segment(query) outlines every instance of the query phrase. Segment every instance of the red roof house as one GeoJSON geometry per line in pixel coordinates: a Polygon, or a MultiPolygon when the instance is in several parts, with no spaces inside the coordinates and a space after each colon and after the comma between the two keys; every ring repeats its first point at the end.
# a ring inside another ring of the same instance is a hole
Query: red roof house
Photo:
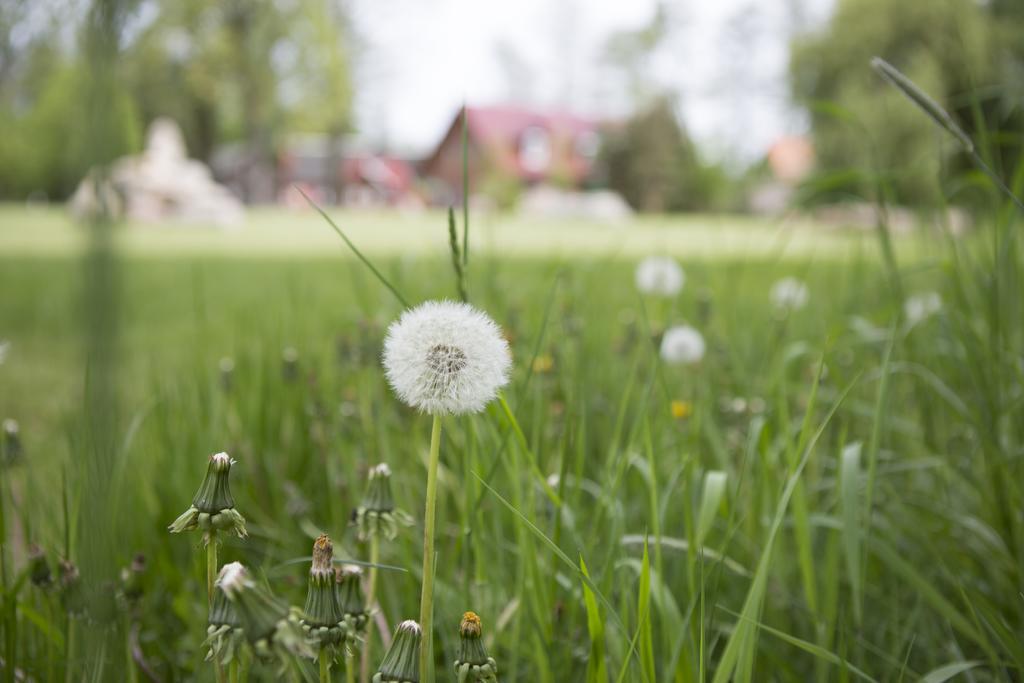
{"type": "Polygon", "coordinates": [[[470,193],[476,193],[489,180],[513,180],[525,185],[551,183],[580,188],[592,176],[600,142],[600,125],[598,121],[563,112],[544,112],[517,106],[492,106],[488,107],[468,107],[458,112],[438,146],[422,165],[423,174],[441,184],[452,200],[462,196],[462,132],[464,111],[467,118],[467,164],[470,193]]]}

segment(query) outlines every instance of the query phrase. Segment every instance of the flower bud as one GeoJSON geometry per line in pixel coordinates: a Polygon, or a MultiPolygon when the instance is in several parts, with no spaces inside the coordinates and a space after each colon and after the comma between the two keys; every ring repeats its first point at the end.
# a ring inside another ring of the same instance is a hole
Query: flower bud
{"type": "Polygon", "coordinates": [[[140,553],[135,555],[130,565],[121,571],[122,594],[129,603],[134,603],[138,601],[143,594],[144,588],[143,580],[145,575],[146,563],[145,555],[140,553]]]}
{"type": "Polygon", "coordinates": [[[322,645],[338,644],[342,636],[341,622],[343,617],[338,604],[334,583],[333,548],[328,535],[321,535],[316,540],[313,547],[313,553],[302,625],[311,638],[322,645]]]}
{"type": "Polygon", "coordinates": [[[19,425],[16,420],[8,418],[3,421],[3,435],[2,448],[0,452],[4,464],[10,464],[19,459],[22,454],[22,445],[19,425]]]}
{"type": "Polygon", "coordinates": [[[216,582],[235,607],[246,638],[257,654],[266,658],[275,657],[281,660],[288,654],[312,657],[313,653],[298,622],[291,617],[289,608],[275,597],[269,590],[253,581],[241,563],[235,562],[223,566],[216,582]]]}
{"type": "Polygon", "coordinates": [[[282,377],[287,382],[294,382],[298,377],[299,371],[298,367],[299,355],[297,350],[293,347],[286,347],[282,352],[282,377]]]}
{"type": "Polygon", "coordinates": [[[244,639],[244,632],[241,627],[241,621],[233,604],[228,598],[221,586],[217,584],[214,588],[213,598],[209,613],[206,645],[209,649],[206,657],[207,661],[215,659],[222,665],[227,665],[236,657],[244,639]]]}
{"type": "Polygon", "coordinates": [[[395,508],[391,485],[391,468],[385,463],[381,463],[369,469],[367,487],[360,506],[356,511],[354,522],[357,527],[359,539],[364,541],[375,536],[382,536],[392,541],[397,535],[399,524],[406,526],[412,523],[411,518],[404,512],[395,508]]]}
{"type": "Polygon", "coordinates": [[[372,683],[419,683],[420,679],[419,662],[419,654],[422,630],[419,624],[412,620],[407,620],[398,625],[392,642],[377,672],[372,678],[372,683]]]}
{"type": "Polygon", "coordinates": [[[58,586],[61,593],[61,602],[66,612],[72,615],[78,616],[85,613],[85,599],[82,592],[80,574],[76,565],[67,559],[60,559],[59,564],[59,582],[58,586]]]}
{"type": "Polygon", "coordinates": [[[216,531],[230,531],[243,538],[247,536],[244,517],[235,509],[229,481],[231,467],[234,462],[227,453],[220,452],[211,456],[203,482],[194,497],[190,507],[169,526],[170,533],[178,533],[199,528],[205,532],[204,539],[207,543],[216,531]]]}
{"type": "Polygon", "coordinates": [[[31,544],[28,551],[30,580],[33,585],[40,588],[47,588],[51,586],[53,582],[53,576],[44,551],[37,544],[31,544]]]}
{"type": "Polygon", "coordinates": [[[482,630],[480,617],[472,611],[464,613],[459,629],[460,637],[459,653],[454,665],[458,683],[479,683],[483,682],[496,683],[497,667],[494,659],[488,656],[482,641],[482,630]]]}
{"type": "Polygon", "coordinates": [[[230,357],[222,357],[218,364],[220,386],[225,393],[229,393],[232,389],[234,384],[234,375],[235,365],[234,360],[230,357]]]}
{"type": "Polygon", "coordinates": [[[337,600],[342,617],[341,627],[344,633],[345,643],[351,650],[359,644],[370,617],[365,605],[365,600],[362,588],[362,570],[356,565],[347,564],[335,570],[335,588],[337,600]]]}

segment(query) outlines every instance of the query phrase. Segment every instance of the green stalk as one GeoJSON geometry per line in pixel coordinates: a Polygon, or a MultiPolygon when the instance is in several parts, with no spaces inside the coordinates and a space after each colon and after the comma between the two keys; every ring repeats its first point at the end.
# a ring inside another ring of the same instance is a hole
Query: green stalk
{"type": "Polygon", "coordinates": [[[15,680],[16,652],[16,645],[17,641],[15,628],[16,622],[14,610],[9,602],[13,603],[15,591],[8,588],[8,577],[6,523],[5,505],[6,501],[5,489],[4,485],[8,473],[4,473],[4,479],[0,481],[0,579],[4,593],[3,612],[5,655],[4,680],[11,683],[15,680]]]}
{"type": "Polygon", "coordinates": [[[208,595],[208,607],[212,605],[213,592],[218,569],[217,544],[216,530],[211,529],[209,532],[209,541],[207,545],[207,565],[206,572],[208,595]]]}
{"type": "MultiPolygon", "coordinates": [[[[329,660],[326,654],[326,647],[321,646],[318,653],[319,673],[319,679],[320,683],[330,683],[329,660]]],[[[346,661],[348,661],[349,657],[346,657],[346,661]]]]}
{"type": "Polygon", "coordinates": [[[356,678],[355,675],[355,658],[350,654],[346,654],[345,659],[346,679],[346,683],[355,683],[356,678]]]}
{"type": "Polygon", "coordinates": [[[434,543],[437,475],[440,451],[441,419],[440,415],[434,415],[432,429],[429,461],[424,524],[423,576],[421,593],[420,622],[423,632],[420,654],[420,667],[421,679],[427,683],[434,683],[435,678],[432,663],[433,659],[432,652],[433,585],[434,575],[434,543]]]}
{"type": "MultiPolygon", "coordinates": [[[[366,605],[367,610],[372,612],[374,606],[380,551],[379,535],[373,534],[370,539],[370,566],[368,574],[366,605]]],[[[374,631],[372,618],[368,625],[365,640],[362,651],[360,668],[361,672],[360,679],[364,681],[368,680],[369,666],[372,656],[371,651],[374,631]]]]}
{"type": "MultiPolygon", "coordinates": [[[[208,610],[212,605],[214,587],[219,568],[217,546],[218,541],[215,528],[209,531],[209,540],[207,546],[207,562],[206,573],[208,596],[208,610]]],[[[217,683],[224,683],[224,673],[222,665],[218,659],[214,657],[215,677],[217,683]]]]}
{"type": "Polygon", "coordinates": [[[239,661],[237,657],[236,657],[229,663],[228,676],[229,683],[238,683],[239,679],[239,661]]]}

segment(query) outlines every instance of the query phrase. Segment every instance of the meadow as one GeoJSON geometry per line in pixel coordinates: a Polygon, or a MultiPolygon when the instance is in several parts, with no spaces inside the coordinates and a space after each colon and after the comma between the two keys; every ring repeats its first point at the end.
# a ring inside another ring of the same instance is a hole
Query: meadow
{"type": "MultiPolygon", "coordinates": [[[[444,421],[439,482],[435,624],[437,680],[451,680],[462,612],[475,611],[502,681],[1016,681],[1024,668],[1024,338],[1019,218],[1009,209],[981,217],[973,234],[957,240],[937,230],[896,238],[837,232],[809,224],[709,217],[639,219],[635,225],[614,226],[485,218],[472,222],[466,279],[468,298],[501,324],[514,354],[506,405],[444,421]],[[675,255],[687,273],[684,288],[669,300],[643,295],[633,285],[636,262],[652,253],[675,255]],[[673,366],[659,358],[657,340],[666,327],[684,322],[700,330],[708,347],[700,363],[673,366]],[[786,311],[772,306],[768,290],[783,276],[807,282],[808,305],[786,311]],[[909,296],[938,291],[943,307],[918,320],[904,311],[909,296]]],[[[205,558],[197,535],[170,535],[166,527],[188,506],[213,452],[226,451],[237,461],[230,478],[237,508],[248,519],[249,539],[224,539],[221,561],[241,560],[289,604],[303,606],[312,540],[327,531],[339,558],[367,561],[370,551],[349,525],[373,464],[390,464],[396,504],[415,520],[381,548],[378,593],[383,634],[417,613],[429,418],[401,405],[388,387],[379,361],[385,331],[403,306],[320,219],[311,213],[258,210],[241,233],[122,226],[106,249],[56,210],[0,207],[0,338],[10,342],[0,369],[0,417],[18,420],[20,447],[4,450],[4,656],[25,680],[215,680],[206,656],[205,558]],[[61,588],[57,559],[75,562],[87,590],[61,588]],[[54,580],[32,581],[28,545],[42,548],[54,580]],[[139,552],[145,567],[121,576],[139,552]]],[[[444,215],[339,213],[336,221],[410,303],[457,296],[444,215]]],[[[316,665],[308,658],[289,671],[294,679],[316,680],[316,665]]],[[[249,680],[275,680],[273,666],[242,666],[249,680]]],[[[374,634],[371,657],[380,658],[382,634],[374,634]]]]}

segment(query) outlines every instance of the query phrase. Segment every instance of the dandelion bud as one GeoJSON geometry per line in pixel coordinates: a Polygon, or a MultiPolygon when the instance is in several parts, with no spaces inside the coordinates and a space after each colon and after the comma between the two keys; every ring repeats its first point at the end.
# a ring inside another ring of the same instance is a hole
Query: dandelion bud
{"type": "Polygon", "coordinates": [[[395,508],[391,487],[391,469],[385,462],[369,469],[367,487],[360,506],[356,511],[354,522],[357,527],[359,539],[363,541],[375,536],[382,536],[390,540],[396,538],[399,524],[409,526],[413,520],[404,512],[395,508]]]}
{"type": "Polygon", "coordinates": [[[10,464],[17,460],[22,454],[22,444],[20,436],[20,430],[18,422],[13,419],[8,418],[3,421],[3,433],[2,458],[4,464],[10,464]]]}
{"type": "Polygon", "coordinates": [[[213,598],[209,612],[206,645],[209,649],[206,657],[207,661],[215,659],[222,665],[227,665],[236,657],[244,639],[244,632],[241,627],[241,621],[233,604],[228,598],[222,587],[218,584],[214,589],[213,598]]]}
{"type": "Polygon", "coordinates": [[[480,617],[472,611],[464,613],[459,629],[460,637],[459,653],[455,663],[455,667],[458,683],[465,683],[496,682],[497,667],[494,659],[488,656],[482,641],[482,630],[480,617]]]}
{"type": "Polygon", "coordinates": [[[221,389],[225,392],[230,392],[233,387],[233,382],[235,365],[232,357],[224,357],[219,360],[218,366],[221,389]]]}
{"type": "Polygon", "coordinates": [[[389,384],[401,400],[412,407],[432,415],[461,414],[479,412],[496,397],[498,390],[507,383],[511,360],[509,347],[498,326],[489,316],[467,304],[448,301],[430,301],[403,313],[399,320],[390,325],[384,344],[383,363],[389,384]]]}
{"type": "Polygon", "coordinates": [[[335,590],[335,575],[333,565],[333,547],[328,535],[320,535],[314,543],[312,564],[310,569],[307,594],[302,625],[311,638],[322,645],[337,644],[341,638],[342,631],[339,625],[342,619],[335,590]]]}
{"type": "Polygon", "coordinates": [[[41,588],[47,588],[51,586],[53,582],[53,576],[44,551],[37,544],[31,544],[28,549],[29,569],[29,575],[31,583],[35,586],[41,588]]]}
{"type": "Polygon", "coordinates": [[[246,638],[256,653],[264,657],[283,659],[288,654],[312,657],[313,653],[298,622],[291,617],[289,608],[275,597],[269,590],[253,581],[242,564],[235,562],[223,566],[216,582],[235,607],[246,638]]]}
{"type": "Polygon", "coordinates": [[[422,637],[422,630],[419,624],[412,620],[407,620],[398,625],[390,647],[385,655],[377,672],[372,678],[372,683],[420,683],[419,661],[420,642],[422,637]]]}
{"type": "Polygon", "coordinates": [[[230,531],[243,538],[247,536],[244,517],[235,509],[229,483],[230,468],[234,462],[227,453],[220,452],[211,456],[206,475],[189,508],[169,526],[170,533],[178,533],[199,528],[205,532],[204,540],[208,543],[212,535],[218,531],[230,531]]]}
{"type": "Polygon", "coordinates": [[[80,574],[76,565],[67,559],[60,559],[59,564],[59,582],[58,586],[61,594],[61,602],[66,612],[76,616],[85,613],[85,601],[82,591],[80,574]]]}
{"type": "Polygon", "coordinates": [[[282,377],[287,382],[293,382],[298,378],[299,370],[298,366],[299,356],[298,351],[293,347],[286,347],[282,352],[282,377]]]}
{"type": "Polygon", "coordinates": [[[122,594],[129,603],[135,603],[143,596],[144,586],[143,580],[146,568],[146,556],[140,553],[135,555],[130,565],[122,570],[121,575],[121,585],[122,594]]]}
{"type": "Polygon", "coordinates": [[[356,564],[346,564],[335,571],[335,587],[338,597],[338,607],[348,620],[355,623],[359,630],[366,626],[368,614],[366,597],[362,593],[362,570],[356,564]]]}

